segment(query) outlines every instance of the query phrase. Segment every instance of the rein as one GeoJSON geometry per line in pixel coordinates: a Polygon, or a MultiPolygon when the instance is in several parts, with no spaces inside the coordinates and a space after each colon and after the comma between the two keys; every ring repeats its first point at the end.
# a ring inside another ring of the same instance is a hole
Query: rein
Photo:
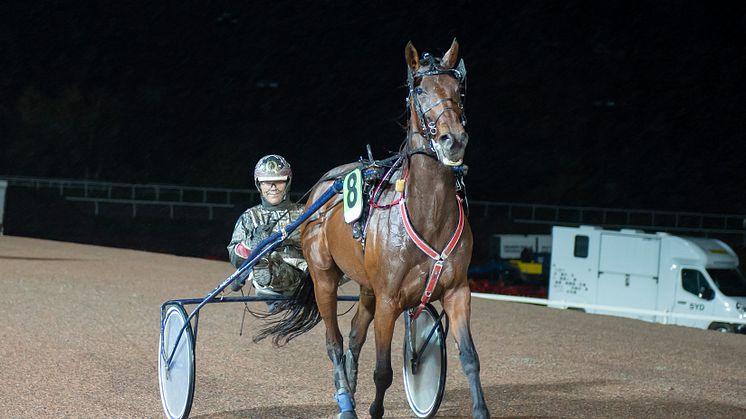
{"type": "MultiPolygon", "coordinates": [[[[372,208],[381,209],[388,209],[398,204],[399,204],[404,195],[403,189],[399,198],[388,204],[378,204],[377,199],[379,190],[383,185],[387,183],[393,172],[398,168],[400,163],[403,158],[407,157],[407,158],[417,154],[421,154],[429,157],[437,161],[438,159],[432,148],[421,147],[405,152],[407,153],[400,153],[397,160],[389,169],[377,186],[371,195],[368,202],[372,208]]],[[[404,181],[408,176],[409,164],[409,160],[407,160],[407,165],[404,171],[402,178],[404,181]]]]}
{"type": "Polygon", "coordinates": [[[408,151],[406,154],[407,158],[417,154],[421,154],[431,158],[437,161],[439,161],[437,155],[434,150],[431,144],[427,147],[421,147],[408,151]]]}

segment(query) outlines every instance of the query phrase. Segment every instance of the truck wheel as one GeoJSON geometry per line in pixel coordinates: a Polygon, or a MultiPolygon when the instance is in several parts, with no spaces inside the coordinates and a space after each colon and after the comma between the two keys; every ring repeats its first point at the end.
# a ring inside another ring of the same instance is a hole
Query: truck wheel
{"type": "Polygon", "coordinates": [[[734,329],[733,325],[721,323],[714,323],[709,326],[710,331],[711,330],[712,330],[724,333],[734,333],[734,329]]]}

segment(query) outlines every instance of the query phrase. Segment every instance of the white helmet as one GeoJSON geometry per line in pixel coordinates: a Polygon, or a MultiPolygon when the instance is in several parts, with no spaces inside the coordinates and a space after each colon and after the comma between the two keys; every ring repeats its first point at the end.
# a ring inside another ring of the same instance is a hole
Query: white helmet
{"type": "Polygon", "coordinates": [[[259,182],[272,181],[286,181],[288,184],[286,190],[288,190],[292,179],[292,170],[290,165],[282,156],[273,154],[262,157],[255,166],[254,175],[255,186],[259,189],[259,182]]]}

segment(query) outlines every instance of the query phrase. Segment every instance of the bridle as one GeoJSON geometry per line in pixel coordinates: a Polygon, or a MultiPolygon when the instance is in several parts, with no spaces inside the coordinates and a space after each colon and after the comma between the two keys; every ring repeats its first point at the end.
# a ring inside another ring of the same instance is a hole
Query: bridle
{"type": "MultiPolygon", "coordinates": [[[[414,72],[408,67],[407,72],[408,96],[406,100],[407,117],[413,106],[419,122],[420,134],[427,140],[425,146],[410,149],[407,139],[402,146],[404,156],[410,157],[415,154],[423,154],[436,160],[440,160],[436,151],[436,140],[438,131],[437,122],[446,111],[456,112],[452,106],[445,106],[433,120],[427,118],[427,114],[439,105],[448,102],[456,103],[459,110],[458,113],[462,126],[466,126],[467,122],[464,107],[466,92],[466,70],[464,60],[460,59],[458,65],[454,68],[445,68],[441,65],[441,61],[427,52],[422,55],[421,61],[421,70],[414,72]],[[456,102],[453,98],[448,97],[439,100],[424,110],[418,96],[419,85],[423,77],[448,75],[456,79],[459,83],[460,102],[456,102]],[[409,103],[414,104],[411,108],[409,103]]],[[[467,169],[465,165],[451,166],[456,178],[457,190],[465,195],[465,185],[463,179],[467,169]]]]}
{"type": "Polygon", "coordinates": [[[428,69],[415,72],[408,68],[408,86],[409,92],[406,100],[408,113],[410,110],[410,103],[412,104],[419,122],[420,134],[427,139],[428,145],[432,152],[435,153],[435,141],[438,133],[437,122],[444,113],[448,111],[457,112],[454,108],[446,105],[434,119],[429,119],[426,115],[439,105],[449,102],[455,103],[459,110],[457,113],[460,118],[462,126],[466,126],[467,121],[464,109],[464,104],[466,93],[466,71],[463,59],[460,60],[457,68],[444,68],[440,65],[440,61],[428,53],[424,53],[420,62],[428,69]],[[455,78],[459,83],[459,88],[461,99],[458,103],[452,98],[448,97],[439,100],[425,109],[422,108],[422,104],[417,96],[423,91],[419,86],[422,78],[436,75],[448,75],[455,78]]]}

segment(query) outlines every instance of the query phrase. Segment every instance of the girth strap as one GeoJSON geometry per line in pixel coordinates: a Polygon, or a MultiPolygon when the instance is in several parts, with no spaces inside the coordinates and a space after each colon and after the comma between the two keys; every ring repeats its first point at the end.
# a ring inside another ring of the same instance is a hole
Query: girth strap
{"type": "Polygon", "coordinates": [[[424,292],[419,305],[416,310],[410,313],[411,319],[416,319],[429,301],[436,286],[442,271],[444,262],[455,248],[462,234],[464,225],[464,213],[462,199],[459,195],[456,195],[459,211],[459,218],[457,227],[455,232],[443,251],[439,253],[435,250],[418,235],[412,225],[406,207],[406,199],[402,198],[399,203],[400,211],[405,229],[410,237],[417,247],[435,261],[432,269],[426,284],[424,292]]]}

